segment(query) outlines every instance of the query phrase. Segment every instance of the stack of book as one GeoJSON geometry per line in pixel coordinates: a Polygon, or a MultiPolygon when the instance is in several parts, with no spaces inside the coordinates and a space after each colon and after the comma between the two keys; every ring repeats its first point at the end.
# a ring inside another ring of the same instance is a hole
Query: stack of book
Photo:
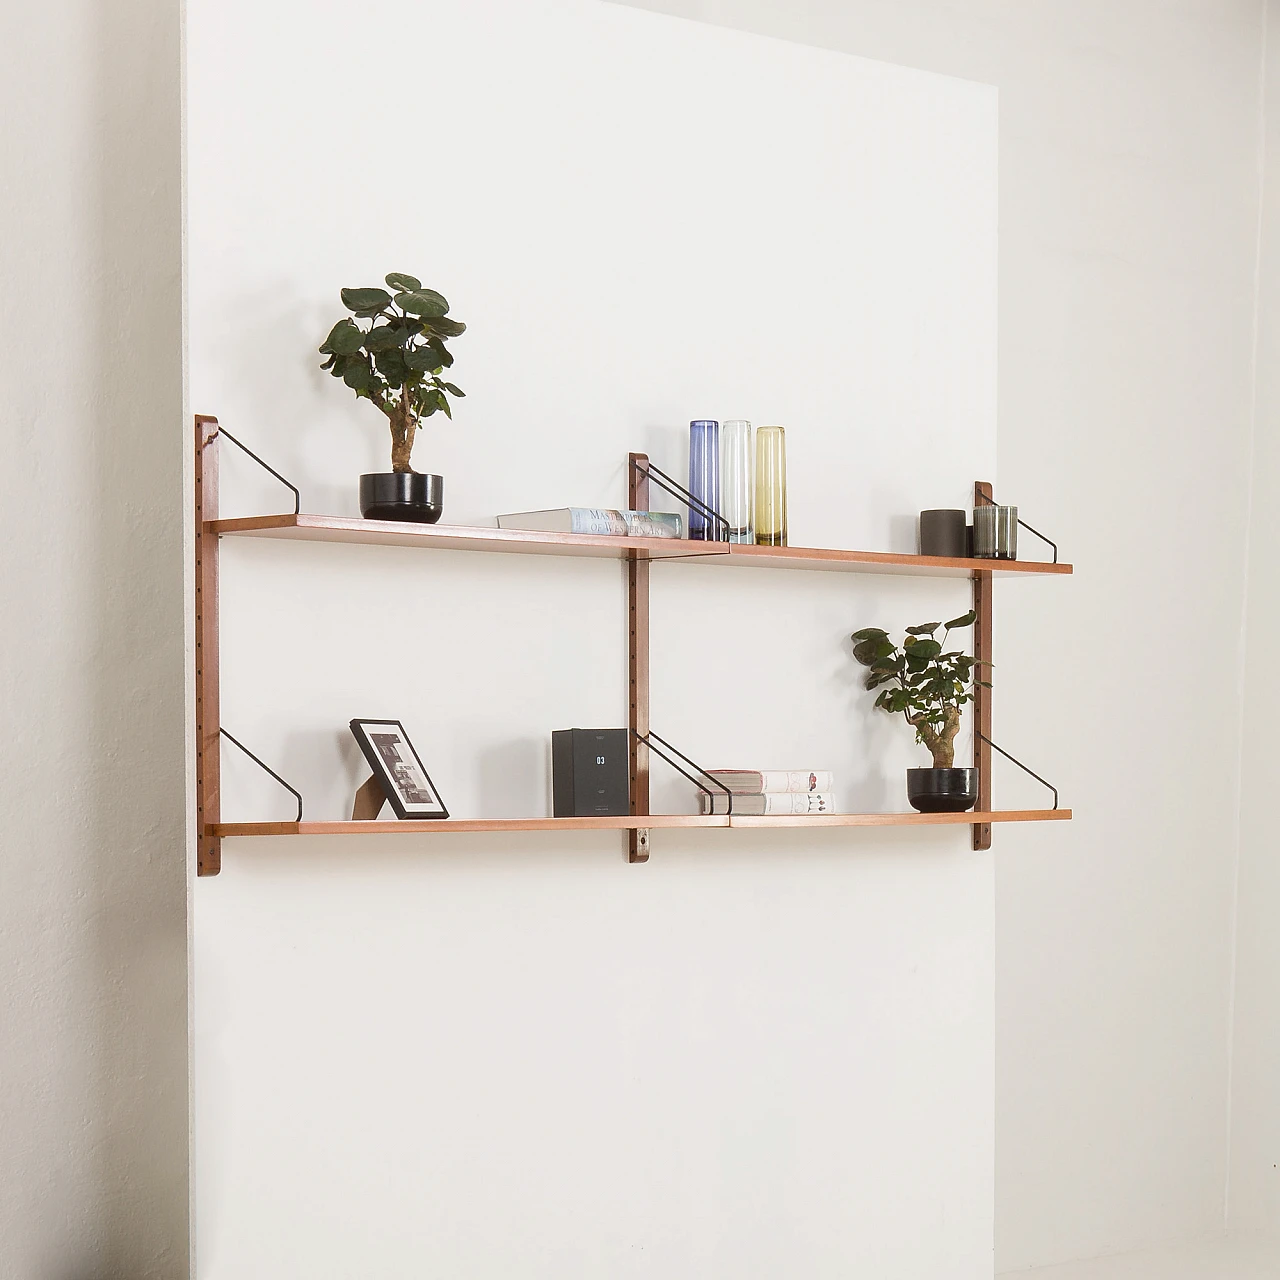
{"type": "MultiPolygon", "coordinates": [[[[816,814],[833,812],[833,775],[830,771],[816,770],[765,771],[730,769],[708,770],[710,777],[728,789],[733,797],[733,813],[743,815],[816,814]]],[[[729,810],[729,797],[718,790],[714,795],[701,794],[702,814],[726,814],[729,810]]]]}

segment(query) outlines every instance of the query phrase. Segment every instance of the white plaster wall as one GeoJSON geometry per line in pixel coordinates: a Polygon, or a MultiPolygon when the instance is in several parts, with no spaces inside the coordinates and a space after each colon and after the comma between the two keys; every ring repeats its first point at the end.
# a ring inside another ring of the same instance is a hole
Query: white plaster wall
{"type": "Polygon", "coordinates": [[[179,31],[177,6],[157,0],[55,0],[5,8],[0,54],[0,277],[3,466],[0,470],[0,654],[0,1275],[15,1280],[91,1277],[173,1280],[188,1273],[187,971],[184,776],[182,394],[179,31]]]}
{"type": "Polygon", "coordinates": [[[1265,90],[1265,184],[1261,226],[1256,363],[1256,399],[1248,557],[1248,604],[1245,635],[1247,647],[1241,753],[1241,835],[1239,877],[1229,1212],[1232,1227],[1280,1232],[1280,928],[1280,866],[1271,775],[1272,743],[1280,711],[1280,684],[1272,654],[1279,615],[1276,586],[1280,535],[1274,514],[1280,494],[1280,438],[1275,427],[1280,407],[1280,26],[1274,6],[1269,6],[1265,90]]]}
{"type": "MultiPolygon", "coordinates": [[[[997,1260],[1003,1270],[1111,1252],[1218,1230],[1223,1223],[1233,890],[1236,835],[1241,619],[1249,441],[1262,4],[1257,0],[1080,0],[1061,4],[996,0],[655,0],[645,6],[994,83],[1001,94],[999,454],[1002,493],[1066,548],[1079,573],[1067,592],[1039,582],[1001,593],[997,616],[996,737],[1062,786],[1077,815],[1069,833],[1034,828],[997,836],[997,1260]],[[1194,658],[1203,632],[1211,659],[1194,658]]],[[[1274,1211],[1276,1134],[1275,912],[1266,753],[1257,742],[1276,706],[1266,685],[1247,745],[1258,856],[1241,889],[1242,911],[1257,897],[1251,946],[1257,1005],[1255,1087],[1270,1099],[1246,1158],[1269,1190],[1250,1212],[1274,1211]]],[[[1272,608],[1270,480],[1255,501],[1252,618],[1272,608]]],[[[1260,401],[1258,474],[1274,476],[1274,397],[1260,401]]],[[[998,798],[1029,794],[1017,778],[1002,774],[998,798]]],[[[1262,365],[1276,354],[1263,336],[1262,365]]]]}
{"type": "MultiPolygon", "coordinates": [[[[490,1276],[874,1275],[889,1280],[979,1280],[992,1274],[992,865],[960,831],[661,833],[648,866],[628,867],[614,834],[227,842],[222,876],[196,886],[197,1224],[201,1276],[344,1275],[373,1270],[490,1276]]],[[[337,287],[399,265],[438,282],[473,329],[455,345],[464,400],[455,426],[431,422],[418,460],[447,474],[449,520],[568,501],[620,502],[625,450],[638,444],[678,472],[691,406],[733,401],[790,427],[793,544],[907,546],[918,505],[965,502],[975,475],[994,475],[996,102],[989,88],[594,3],[379,4],[363,23],[339,6],[219,2],[189,11],[191,396],[301,481],[305,509],[353,513],[356,474],[385,464],[385,427],[307,355],[332,322],[337,287]],[[333,106],[378,52],[385,22],[437,54],[433,91],[454,110],[432,153],[439,173],[398,169],[399,139],[333,106]],[[396,175],[397,199],[379,202],[334,154],[362,156],[361,175],[396,175]],[[905,439],[923,455],[911,473],[899,464],[905,439]]],[[[230,541],[223,548],[223,721],[303,787],[311,817],[342,816],[360,775],[345,723],[352,715],[402,715],[456,815],[546,813],[548,731],[567,724],[620,724],[625,716],[624,580],[617,564],[230,541]]],[[[847,651],[854,625],[963,613],[968,585],[678,566],[654,569],[654,717],[660,733],[712,759],[831,764],[847,807],[900,807],[910,743],[868,704],[847,651]]],[[[280,798],[228,750],[222,800],[227,817],[279,814],[280,798]]],[[[229,457],[223,494],[236,511],[278,505],[281,496],[229,457]]],[[[657,804],[690,808],[692,788],[658,772],[657,804]]]]}

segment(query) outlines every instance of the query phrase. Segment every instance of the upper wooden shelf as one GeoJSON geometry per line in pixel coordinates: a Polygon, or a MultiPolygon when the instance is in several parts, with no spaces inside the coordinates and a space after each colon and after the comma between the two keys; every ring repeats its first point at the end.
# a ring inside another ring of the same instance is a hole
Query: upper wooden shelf
{"type": "Polygon", "coordinates": [[[261,836],[370,835],[501,833],[523,831],[620,830],[647,828],[854,827],[969,825],[977,823],[1071,820],[1071,809],[922,814],[914,812],[802,815],[653,815],[552,818],[411,820],[405,821],[302,821],[219,823],[208,827],[205,834],[216,837],[261,836]]]}
{"type": "Polygon", "coordinates": [[[716,543],[677,539],[617,537],[508,530],[483,527],[428,525],[300,514],[285,514],[209,521],[205,526],[207,533],[264,538],[619,559],[624,561],[637,552],[645,552],[650,560],[703,560],[720,565],[889,574],[888,575],[967,578],[978,572],[991,572],[1006,576],[1039,574],[1070,575],[1072,565],[1029,561],[952,558],[846,550],[716,543]]]}

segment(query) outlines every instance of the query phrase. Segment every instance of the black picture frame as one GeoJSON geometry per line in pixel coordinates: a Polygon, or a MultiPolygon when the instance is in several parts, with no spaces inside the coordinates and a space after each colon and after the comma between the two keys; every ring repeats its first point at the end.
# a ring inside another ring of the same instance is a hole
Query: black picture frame
{"type": "Polygon", "coordinates": [[[379,781],[388,802],[399,820],[447,819],[450,814],[399,720],[367,719],[352,719],[349,726],[374,775],[379,781]]]}

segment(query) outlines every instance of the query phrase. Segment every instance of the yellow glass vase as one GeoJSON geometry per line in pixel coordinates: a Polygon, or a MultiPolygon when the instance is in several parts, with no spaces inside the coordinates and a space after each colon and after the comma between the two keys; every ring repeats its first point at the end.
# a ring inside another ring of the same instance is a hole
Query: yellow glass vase
{"type": "Polygon", "coordinates": [[[780,426],[761,426],[756,433],[755,541],[758,545],[787,546],[787,501],[785,429],[780,426]]]}

